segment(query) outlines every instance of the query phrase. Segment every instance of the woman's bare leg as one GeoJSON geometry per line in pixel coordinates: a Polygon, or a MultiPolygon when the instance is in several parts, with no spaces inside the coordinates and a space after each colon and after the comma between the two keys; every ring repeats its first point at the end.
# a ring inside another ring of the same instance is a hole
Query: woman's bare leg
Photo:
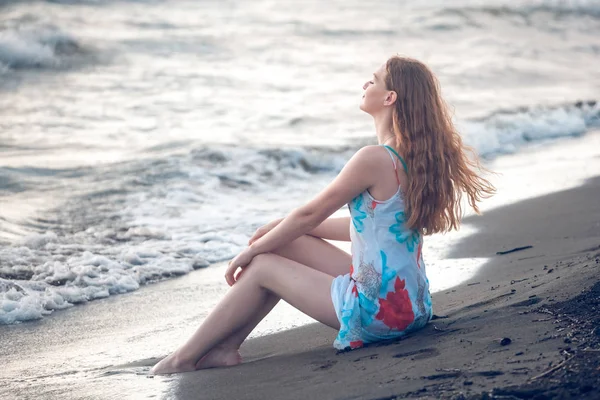
{"type": "MultiPolygon", "coordinates": [[[[322,239],[307,235],[305,235],[278,249],[274,253],[328,274],[334,277],[348,272],[352,257],[347,253],[322,239]]],[[[217,345],[196,363],[196,369],[227,366],[235,365],[241,362],[241,357],[238,350],[243,342],[256,326],[274,307],[279,302],[280,297],[270,292],[263,304],[257,309],[255,315],[245,326],[234,332],[227,338],[217,345]]],[[[172,358],[176,356],[176,352],[166,358],[172,358]]]]}
{"type": "Polygon", "coordinates": [[[201,369],[236,365],[242,362],[242,358],[239,352],[240,346],[256,326],[275,306],[279,302],[280,297],[272,293],[268,293],[264,302],[258,309],[250,321],[241,328],[234,332],[213,348],[195,364],[195,370],[201,369]]]}
{"type": "MultiPolygon", "coordinates": [[[[334,277],[348,273],[351,260],[351,256],[337,247],[322,239],[307,235],[303,236],[278,249],[273,253],[305,265],[334,277]]],[[[259,308],[252,319],[244,326],[215,347],[196,364],[196,369],[236,365],[242,361],[238,350],[247,337],[264,317],[273,309],[281,298],[270,292],[263,303],[259,308]]]]}
{"type": "Polygon", "coordinates": [[[212,349],[235,332],[241,329],[254,320],[256,313],[265,303],[270,293],[278,296],[306,314],[335,329],[339,329],[339,323],[331,300],[330,291],[332,276],[299,263],[274,254],[260,254],[254,258],[244,273],[233,286],[187,342],[171,356],[158,363],[153,369],[152,373],[163,373],[182,372],[195,370],[197,362],[212,349]]]}

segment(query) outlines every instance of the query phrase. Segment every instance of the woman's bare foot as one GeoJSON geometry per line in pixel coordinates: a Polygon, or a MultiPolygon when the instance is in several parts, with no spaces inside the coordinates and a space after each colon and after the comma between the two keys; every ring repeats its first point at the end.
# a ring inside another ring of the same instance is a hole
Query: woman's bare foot
{"type": "Polygon", "coordinates": [[[221,347],[215,347],[207,354],[200,360],[196,363],[195,368],[198,369],[225,367],[237,365],[241,363],[242,361],[241,355],[237,349],[229,349],[221,347]]]}
{"type": "Polygon", "coordinates": [[[174,352],[163,359],[159,362],[151,369],[150,374],[167,374],[185,372],[193,371],[196,369],[194,364],[190,362],[185,362],[179,359],[176,352],[174,352]]]}

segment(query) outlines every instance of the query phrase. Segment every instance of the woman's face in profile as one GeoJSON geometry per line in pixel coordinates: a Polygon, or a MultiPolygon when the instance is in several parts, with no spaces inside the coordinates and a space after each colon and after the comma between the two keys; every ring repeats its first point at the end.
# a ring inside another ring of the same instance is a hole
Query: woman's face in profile
{"type": "Polygon", "coordinates": [[[371,79],[364,83],[363,88],[364,92],[360,106],[361,110],[372,115],[377,113],[380,110],[384,108],[384,102],[389,91],[386,87],[385,82],[386,71],[385,64],[382,64],[372,75],[371,79]]]}

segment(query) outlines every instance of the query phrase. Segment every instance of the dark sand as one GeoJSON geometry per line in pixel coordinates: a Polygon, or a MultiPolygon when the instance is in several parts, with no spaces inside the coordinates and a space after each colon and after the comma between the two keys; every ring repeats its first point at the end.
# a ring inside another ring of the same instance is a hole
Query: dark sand
{"type": "Polygon", "coordinates": [[[463,221],[476,227],[479,232],[455,244],[451,257],[490,257],[490,261],[469,282],[433,296],[435,314],[444,318],[432,320],[425,329],[397,342],[377,345],[339,354],[330,346],[337,332],[322,325],[316,324],[248,341],[242,348],[245,363],[231,368],[206,370],[177,375],[167,398],[196,399],[391,399],[399,398],[447,399],[519,399],[524,398],[547,399],[561,398],[600,399],[599,308],[598,304],[600,263],[600,176],[580,187],[498,208],[480,216],[467,218],[463,221]],[[523,246],[534,247],[502,255],[495,253],[523,246]]]}

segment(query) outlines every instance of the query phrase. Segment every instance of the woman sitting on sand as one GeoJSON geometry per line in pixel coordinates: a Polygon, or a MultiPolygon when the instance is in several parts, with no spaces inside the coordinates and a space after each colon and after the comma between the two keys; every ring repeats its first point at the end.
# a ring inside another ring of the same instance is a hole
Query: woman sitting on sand
{"type": "Polygon", "coordinates": [[[333,346],[338,349],[357,348],[369,343],[400,337],[425,326],[432,316],[431,296],[422,255],[423,236],[458,228],[461,215],[461,196],[465,191],[470,206],[478,213],[477,202],[494,192],[493,186],[474,171],[481,168],[476,158],[470,159],[440,95],[438,81],[425,65],[413,59],[394,56],[378,69],[363,87],[364,93],[360,109],[373,116],[378,144],[361,148],[349,161],[332,183],[308,203],[295,209],[286,217],[261,227],[249,241],[249,246],[229,263],[224,277],[231,288],[187,342],[153,367],[151,373],[160,374],[236,365],[241,362],[240,346],[253,329],[281,299],[317,320],[339,331],[333,346]],[[352,241],[351,255],[322,239],[352,241]],[[350,218],[327,218],[345,204],[349,206],[350,218]]]}

